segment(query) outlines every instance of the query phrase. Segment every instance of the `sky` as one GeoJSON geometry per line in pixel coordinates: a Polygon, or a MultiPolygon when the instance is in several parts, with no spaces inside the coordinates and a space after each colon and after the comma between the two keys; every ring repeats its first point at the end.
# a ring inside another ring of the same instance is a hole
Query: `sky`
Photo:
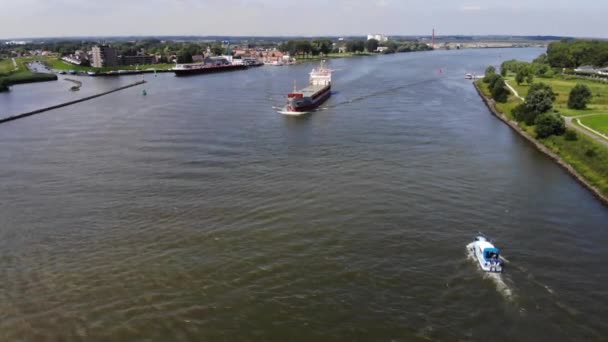
{"type": "Polygon", "coordinates": [[[383,33],[389,35],[430,35],[434,27],[439,35],[484,35],[489,34],[512,35],[548,35],[608,38],[608,26],[604,19],[608,13],[608,0],[363,0],[114,0],[0,0],[0,39],[36,37],[152,35],[312,36],[364,35],[370,33],[383,33]]]}

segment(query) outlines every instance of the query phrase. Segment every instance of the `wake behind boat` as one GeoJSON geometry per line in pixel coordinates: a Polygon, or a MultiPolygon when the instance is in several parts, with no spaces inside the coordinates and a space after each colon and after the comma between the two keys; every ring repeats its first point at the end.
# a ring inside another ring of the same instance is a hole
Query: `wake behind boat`
{"type": "Polygon", "coordinates": [[[498,273],[502,272],[503,266],[503,262],[500,257],[500,253],[499,249],[495,247],[492,243],[482,236],[477,236],[474,242],[469,245],[468,247],[477,261],[479,262],[480,266],[484,271],[489,272],[494,272],[498,273]]]}
{"type": "Polygon", "coordinates": [[[298,115],[305,114],[315,109],[328,99],[331,95],[331,84],[332,70],[325,68],[325,61],[322,61],[319,68],[313,69],[310,75],[308,87],[298,90],[294,87],[294,91],[287,96],[287,104],[280,113],[286,115],[298,115]]]}

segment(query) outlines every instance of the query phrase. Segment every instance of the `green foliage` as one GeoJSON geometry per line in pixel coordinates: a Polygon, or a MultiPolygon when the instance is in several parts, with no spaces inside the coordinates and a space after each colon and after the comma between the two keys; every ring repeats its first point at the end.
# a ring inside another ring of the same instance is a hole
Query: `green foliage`
{"type": "Polygon", "coordinates": [[[554,42],[549,45],[547,50],[548,62],[552,67],[567,68],[575,68],[584,65],[592,65],[597,67],[601,67],[608,64],[608,42],[595,40],[563,40],[559,42],[554,42]]]}
{"type": "Polygon", "coordinates": [[[526,125],[530,126],[534,125],[535,121],[539,114],[530,110],[526,105],[525,103],[522,103],[518,105],[512,110],[512,115],[518,122],[522,122],[526,123],[526,125]]]}
{"type": "Polygon", "coordinates": [[[496,74],[496,70],[494,66],[488,66],[485,71],[485,77],[489,77],[491,75],[496,74]]]}
{"type": "Polygon", "coordinates": [[[519,70],[516,75],[515,79],[517,84],[520,85],[524,82],[525,76],[523,70],[519,70]]]}
{"type": "MultiPolygon", "coordinates": [[[[224,54],[225,50],[223,46],[218,44],[213,44],[210,49],[211,53],[215,56],[220,56],[224,54]]],[[[189,52],[191,55],[192,57],[193,53],[191,52],[189,52]]]]}
{"type": "Polygon", "coordinates": [[[548,112],[553,106],[552,94],[544,90],[538,90],[536,91],[530,91],[526,97],[526,101],[525,101],[527,109],[533,113],[537,114],[537,115],[548,112]]]}
{"type": "Polygon", "coordinates": [[[540,83],[533,83],[530,87],[524,103],[517,106],[512,110],[512,114],[515,119],[520,122],[524,122],[528,125],[534,125],[540,115],[546,113],[553,108],[553,102],[556,97],[556,95],[550,86],[542,82],[540,83]]]}
{"type": "Polygon", "coordinates": [[[586,156],[590,158],[593,158],[597,156],[597,152],[595,148],[590,148],[586,150],[585,155],[586,156]]]}
{"type": "Polygon", "coordinates": [[[9,90],[9,85],[7,80],[3,78],[0,78],[0,92],[7,91],[9,90]]]}
{"type": "Polygon", "coordinates": [[[366,41],[365,46],[367,51],[371,53],[376,51],[379,45],[379,44],[378,40],[374,39],[370,39],[366,41]]]}
{"type": "Polygon", "coordinates": [[[193,62],[193,58],[191,53],[190,52],[186,50],[181,50],[177,55],[177,63],[191,63],[193,62]]]}
{"type": "Polygon", "coordinates": [[[568,141],[574,141],[578,140],[578,138],[577,134],[574,130],[570,129],[566,129],[566,131],[564,135],[564,139],[568,141]]]}
{"type": "Polygon", "coordinates": [[[488,76],[483,78],[483,82],[488,84],[490,90],[491,89],[492,89],[496,80],[497,80],[502,77],[501,76],[497,74],[491,74],[488,76]]]}
{"type": "Polygon", "coordinates": [[[529,72],[526,78],[526,83],[527,81],[528,85],[531,85],[533,83],[534,79],[534,74],[530,72],[529,72]]]}
{"type": "Polygon", "coordinates": [[[540,55],[535,59],[534,58],[533,63],[540,64],[549,64],[548,57],[546,53],[544,53],[540,55]]]}
{"type": "Polygon", "coordinates": [[[318,39],[312,41],[312,51],[313,55],[317,55],[321,54],[326,55],[330,53],[332,49],[333,45],[332,41],[328,39],[318,39]]]}
{"type": "Polygon", "coordinates": [[[494,82],[491,89],[492,98],[497,102],[506,103],[508,99],[509,92],[506,86],[506,84],[504,80],[500,75],[494,82]]]}
{"type": "Polygon", "coordinates": [[[360,52],[364,52],[365,50],[365,42],[362,40],[351,40],[346,43],[346,51],[355,53],[360,52]]]}
{"type": "Polygon", "coordinates": [[[568,108],[573,109],[585,109],[588,104],[592,98],[592,93],[590,89],[587,85],[581,84],[579,83],[572,89],[569,95],[568,102],[568,108]]]}
{"type": "Polygon", "coordinates": [[[528,92],[528,94],[533,93],[539,91],[543,91],[547,93],[550,97],[551,101],[555,101],[557,96],[557,95],[553,90],[551,86],[547,84],[542,82],[537,82],[539,83],[534,83],[530,85],[528,92]]]}
{"type": "Polygon", "coordinates": [[[500,74],[503,78],[507,76],[508,70],[505,68],[501,68],[500,74]]]}
{"type": "Polygon", "coordinates": [[[554,113],[544,113],[539,115],[536,119],[535,124],[536,124],[535,129],[538,138],[543,139],[553,135],[563,135],[566,131],[564,119],[558,114],[554,113]]]}

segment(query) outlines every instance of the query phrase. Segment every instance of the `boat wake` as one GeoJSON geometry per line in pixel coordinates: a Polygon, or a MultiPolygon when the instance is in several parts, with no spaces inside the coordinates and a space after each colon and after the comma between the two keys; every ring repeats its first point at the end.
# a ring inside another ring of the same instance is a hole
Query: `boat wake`
{"type": "MultiPolygon", "coordinates": [[[[509,285],[503,279],[504,275],[502,273],[488,272],[482,271],[478,266],[478,268],[483,274],[484,279],[488,279],[492,281],[495,285],[496,289],[506,300],[510,301],[514,301],[514,296],[513,291],[509,285]]],[[[466,246],[467,259],[471,260],[477,267],[479,264],[473,250],[474,243],[471,243],[466,246]]]]}

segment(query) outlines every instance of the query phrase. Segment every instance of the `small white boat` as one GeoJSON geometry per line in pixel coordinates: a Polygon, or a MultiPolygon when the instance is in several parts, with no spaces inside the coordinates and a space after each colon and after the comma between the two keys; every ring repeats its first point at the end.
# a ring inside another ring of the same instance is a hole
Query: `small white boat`
{"type": "Polygon", "coordinates": [[[474,77],[472,74],[468,73],[466,75],[465,73],[465,78],[468,79],[473,79],[474,77]]]}
{"type": "Polygon", "coordinates": [[[482,269],[487,272],[502,272],[503,266],[503,262],[500,257],[500,250],[493,245],[492,243],[482,236],[477,236],[475,241],[470,245],[474,256],[478,261],[482,269]]]}

